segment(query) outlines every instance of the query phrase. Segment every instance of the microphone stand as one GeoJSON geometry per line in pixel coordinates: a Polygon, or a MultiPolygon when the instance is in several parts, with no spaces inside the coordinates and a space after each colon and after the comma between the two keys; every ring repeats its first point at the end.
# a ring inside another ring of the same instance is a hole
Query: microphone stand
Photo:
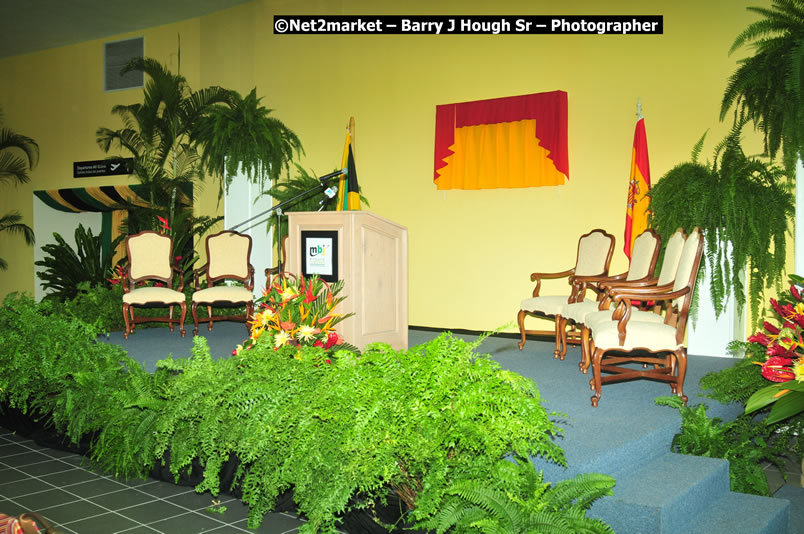
{"type": "Polygon", "coordinates": [[[276,214],[277,222],[276,231],[277,253],[281,255],[281,239],[280,235],[281,225],[281,216],[284,214],[282,209],[295,203],[302,198],[324,187],[330,181],[334,178],[344,174],[345,168],[324,176],[319,179],[319,184],[288,199],[275,205],[270,208],[231,227],[227,230],[232,231],[255,220],[264,217],[264,219],[258,221],[243,229],[244,232],[261,224],[267,222],[273,212],[276,214]]]}

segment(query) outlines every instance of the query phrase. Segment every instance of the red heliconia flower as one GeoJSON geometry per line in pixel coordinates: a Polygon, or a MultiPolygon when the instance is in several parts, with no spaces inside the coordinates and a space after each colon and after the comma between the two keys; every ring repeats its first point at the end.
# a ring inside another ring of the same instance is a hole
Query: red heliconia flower
{"type": "Polygon", "coordinates": [[[798,326],[804,328],[804,314],[796,314],[793,318],[793,319],[798,326]]]}
{"type": "Polygon", "coordinates": [[[314,347],[324,347],[324,346],[321,340],[316,340],[313,344],[314,347]]]}
{"type": "Polygon", "coordinates": [[[333,364],[332,363],[330,359],[325,359],[325,363],[329,364],[333,364]]]}
{"type": "Polygon", "coordinates": [[[766,355],[773,357],[784,357],[788,358],[797,356],[794,351],[785,348],[777,343],[769,344],[766,351],[766,355]]]}
{"type": "Polygon", "coordinates": [[[784,358],[777,356],[773,356],[766,361],[762,366],[762,376],[770,381],[779,382],[786,382],[795,379],[795,373],[791,370],[789,366],[792,365],[793,360],[789,358],[784,358]]]}
{"type": "Polygon", "coordinates": [[[798,301],[802,301],[802,297],[800,292],[796,285],[795,286],[794,284],[790,286],[790,292],[793,297],[798,301]]]}
{"type": "Polygon", "coordinates": [[[758,332],[754,335],[748,337],[748,342],[757,343],[767,347],[771,340],[764,332],[758,332]]]}
{"type": "Polygon", "coordinates": [[[778,335],[780,331],[780,329],[771,323],[767,321],[766,320],[763,324],[763,325],[766,331],[773,335],[778,335]]]}
{"type": "Polygon", "coordinates": [[[338,341],[338,334],[335,332],[329,332],[326,343],[325,344],[323,348],[328,349],[335,345],[338,341]]]}
{"type": "Polygon", "coordinates": [[[168,219],[165,218],[160,216],[157,216],[157,218],[162,225],[163,226],[162,230],[166,231],[170,231],[171,229],[168,223],[168,219]]]}
{"type": "Polygon", "coordinates": [[[783,318],[786,318],[795,314],[792,304],[786,304],[783,306],[778,303],[775,299],[771,298],[770,302],[775,311],[783,318]]]}
{"type": "Polygon", "coordinates": [[[304,303],[306,304],[315,301],[317,297],[313,293],[313,289],[312,284],[308,284],[306,288],[302,287],[301,291],[304,295],[304,303]]]}

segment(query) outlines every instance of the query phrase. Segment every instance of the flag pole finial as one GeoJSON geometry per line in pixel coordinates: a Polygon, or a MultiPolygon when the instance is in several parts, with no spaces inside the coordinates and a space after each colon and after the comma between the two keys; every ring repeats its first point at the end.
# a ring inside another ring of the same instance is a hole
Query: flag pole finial
{"type": "Polygon", "coordinates": [[[638,97],[637,108],[637,119],[639,120],[643,118],[644,118],[644,116],[642,112],[642,108],[641,99],[642,98],[638,97]]]}

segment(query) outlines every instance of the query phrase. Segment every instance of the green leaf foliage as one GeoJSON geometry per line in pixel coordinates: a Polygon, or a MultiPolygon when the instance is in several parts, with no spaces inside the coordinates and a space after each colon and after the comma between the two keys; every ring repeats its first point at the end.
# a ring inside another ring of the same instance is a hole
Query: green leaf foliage
{"type": "Polygon", "coordinates": [[[439,534],[450,532],[460,533],[517,534],[549,532],[559,534],[594,533],[612,533],[611,529],[601,520],[586,517],[585,513],[594,501],[605,495],[613,495],[614,478],[600,474],[580,475],[553,485],[543,482],[542,474],[527,460],[519,459],[515,462],[507,460],[499,460],[486,475],[458,479],[450,485],[439,511],[428,519],[420,522],[417,526],[439,534]]]}
{"type": "MultiPolygon", "coordinates": [[[[39,158],[39,146],[33,139],[5,127],[0,127],[0,184],[11,184],[16,185],[29,182],[30,178],[29,173],[37,165],[39,158]]],[[[22,222],[22,217],[16,209],[0,216],[0,233],[5,232],[22,235],[28,245],[33,245],[35,241],[34,232],[30,227],[22,222]]],[[[8,266],[6,259],[0,258],[0,270],[6,270],[8,266]]],[[[2,125],[2,110],[0,110],[0,125],[2,125]]]]}
{"type": "Polygon", "coordinates": [[[755,321],[759,321],[759,312],[766,288],[779,292],[783,274],[789,221],[795,212],[793,198],[783,179],[784,173],[782,169],[759,158],[746,156],[740,146],[740,133],[745,121],[740,121],[715,149],[713,163],[702,164],[698,162],[694,152],[692,161],[677,165],[661,178],[649,191],[652,228],[665,240],[679,227],[689,230],[699,226],[707,238],[702,266],[708,278],[715,311],[719,314],[726,299],[733,294],[740,309],[746,304],[746,288],[742,278],[747,269],[749,305],[755,321]]]}
{"type": "Polygon", "coordinates": [[[784,465],[782,458],[790,448],[793,435],[779,432],[781,426],[770,421],[755,421],[747,415],[742,415],[730,422],[724,422],[719,418],[709,418],[706,413],[707,406],[703,404],[692,406],[683,406],[677,396],[656,398],[657,404],[671,406],[679,409],[682,419],[680,433],[675,436],[672,443],[673,451],[683,454],[725,459],[729,461],[731,491],[769,496],[770,492],[766,475],[762,465],[766,462],[774,463],[783,473],[784,465]]]}
{"type": "MultiPolygon", "coordinates": [[[[263,343],[228,359],[212,360],[204,338],[196,337],[191,359],[162,359],[155,374],[147,374],[118,348],[96,342],[98,330],[79,320],[60,314],[49,301],[38,305],[29,299],[8,297],[0,311],[0,401],[49,420],[72,440],[93,435],[91,453],[97,464],[118,476],[146,476],[154,466],[164,463],[177,478],[190,471],[203,474],[197,491],[239,491],[249,507],[249,524],[253,529],[274,506],[277,496],[291,488],[299,511],[309,519],[303,530],[332,532],[342,514],[351,509],[370,509],[393,491],[407,505],[409,521],[426,521],[444,508],[455,480],[489,477],[502,458],[539,456],[563,465],[564,454],[553,439],[560,431],[542,405],[534,383],[503,368],[487,356],[474,353],[478,345],[447,335],[403,352],[378,343],[359,355],[346,350],[331,354],[318,347],[284,347],[277,350],[263,343]],[[233,487],[221,487],[221,469],[232,458],[239,460],[233,487]]],[[[531,500],[545,523],[556,520],[551,509],[568,525],[585,521],[582,510],[610,486],[610,481],[590,479],[577,488],[561,482],[545,492],[543,505],[535,495],[531,500]]],[[[513,483],[515,475],[499,475],[513,483]]]]}
{"type": "Polygon", "coordinates": [[[6,297],[0,309],[0,377],[0,403],[51,423],[71,440],[77,442],[84,436],[98,432],[118,408],[115,399],[135,384],[149,381],[149,375],[117,346],[96,342],[99,332],[96,328],[81,321],[56,313],[52,302],[47,301],[37,304],[30,298],[13,294],[6,297]]]}
{"type": "Polygon", "coordinates": [[[113,257],[115,248],[122,242],[125,236],[118,236],[104,254],[102,247],[103,232],[95,236],[92,231],[79,224],[74,235],[76,246],[75,250],[57,233],[52,234],[57,243],[44,245],[42,249],[46,256],[34,264],[45,269],[36,273],[43,282],[42,286],[57,298],[63,300],[75,298],[79,291],[79,284],[86,282],[91,286],[104,285],[113,269],[113,257]]]}
{"type": "Polygon", "coordinates": [[[708,373],[701,378],[700,383],[702,389],[707,390],[706,396],[725,404],[732,402],[744,402],[756,391],[768,385],[768,381],[762,377],[760,365],[766,360],[763,347],[756,343],[734,342],[729,346],[735,349],[746,350],[746,357],[734,360],[734,366],[718,371],[708,373]]]}
{"type": "Polygon", "coordinates": [[[748,7],[747,9],[762,16],[760,20],[752,23],[737,36],[731,48],[730,54],[750,43],[754,54],[738,61],[738,68],[730,77],[722,99],[721,121],[732,107],[736,116],[746,116],[763,132],[766,152],[773,158],[781,147],[789,177],[793,178],[796,159],[801,155],[804,144],[804,98],[802,91],[802,77],[804,62],[804,0],[773,0],[770,7],[748,7]]]}
{"type": "MultiPolygon", "coordinates": [[[[279,203],[288,202],[286,206],[282,208],[282,212],[316,211],[320,208],[324,211],[332,211],[337,209],[337,196],[330,198],[326,197],[320,181],[312,171],[309,172],[296,162],[296,174],[292,177],[288,174],[287,178],[276,182],[267,190],[263,194],[270,196],[279,203]]],[[[284,215],[280,217],[281,225],[279,236],[283,237],[288,234],[288,219],[284,215]]],[[[273,214],[266,222],[266,232],[270,231],[277,226],[277,217],[273,214]]],[[[361,194],[361,203],[369,206],[368,200],[361,194]]]]}

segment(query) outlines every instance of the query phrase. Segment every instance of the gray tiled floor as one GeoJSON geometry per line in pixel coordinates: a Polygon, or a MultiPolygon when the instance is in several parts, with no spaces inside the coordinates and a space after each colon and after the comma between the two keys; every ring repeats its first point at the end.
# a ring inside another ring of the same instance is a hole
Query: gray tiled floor
{"type": "Polygon", "coordinates": [[[148,533],[183,534],[208,533],[223,534],[248,532],[253,533],[276,534],[297,532],[302,521],[294,516],[282,513],[267,515],[258,530],[247,530],[247,508],[240,501],[224,495],[213,501],[211,494],[197,494],[193,489],[155,480],[139,480],[123,481],[91,471],[81,456],[41,447],[0,427],[0,511],[10,515],[16,515],[26,511],[37,511],[61,528],[67,534],[121,533],[132,534],[148,533]],[[225,507],[223,514],[215,511],[225,507]]]}

